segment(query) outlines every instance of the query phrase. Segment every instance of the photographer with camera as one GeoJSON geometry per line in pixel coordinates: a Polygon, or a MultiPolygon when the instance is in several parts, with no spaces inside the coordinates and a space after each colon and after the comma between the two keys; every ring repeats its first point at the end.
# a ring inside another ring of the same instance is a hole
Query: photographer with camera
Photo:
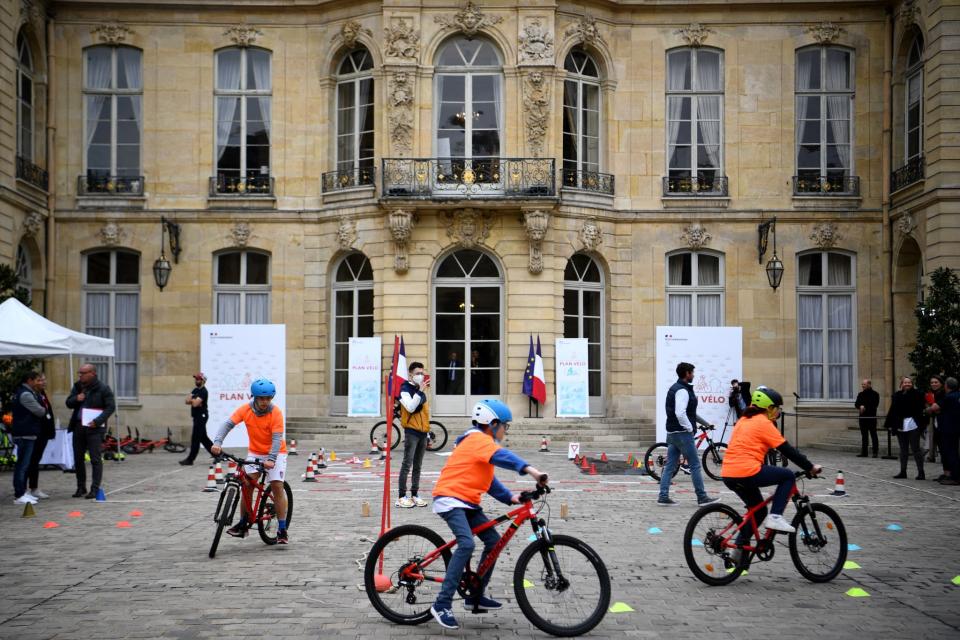
{"type": "Polygon", "coordinates": [[[728,399],[728,406],[732,408],[735,411],[737,420],[742,417],[747,405],[743,397],[743,393],[739,381],[736,379],[732,379],[730,391],[728,399]]]}

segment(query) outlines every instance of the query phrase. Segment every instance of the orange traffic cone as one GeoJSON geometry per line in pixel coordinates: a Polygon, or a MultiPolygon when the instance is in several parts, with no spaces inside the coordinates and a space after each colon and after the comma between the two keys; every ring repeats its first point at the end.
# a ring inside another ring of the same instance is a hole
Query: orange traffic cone
{"type": "Polygon", "coordinates": [[[607,456],[604,451],[601,455],[600,461],[601,463],[605,463],[609,461],[608,460],[607,456]]]}
{"type": "Polygon", "coordinates": [[[580,464],[580,455],[578,454],[576,454],[573,460],[573,463],[576,465],[574,466],[579,466],[580,464]]]}
{"type": "Polygon", "coordinates": [[[630,453],[626,461],[627,465],[632,466],[633,466],[633,457],[632,453],[630,453]]]}
{"type": "Polygon", "coordinates": [[[589,475],[597,475],[597,472],[595,464],[591,463],[589,473],[589,475]]]}
{"type": "Polygon", "coordinates": [[[308,460],[305,475],[302,482],[316,482],[313,457],[311,456],[308,460]]]}
{"type": "Polygon", "coordinates": [[[590,464],[589,464],[586,456],[583,456],[581,460],[581,464],[580,468],[583,470],[589,470],[590,468],[590,464]]]}
{"type": "Polygon", "coordinates": [[[373,438],[371,445],[371,448],[368,454],[375,455],[380,453],[378,442],[376,438],[373,438]]]}
{"type": "Polygon", "coordinates": [[[220,489],[218,489],[213,464],[209,468],[207,482],[203,492],[216,492],[220,489]]]}
{"type": "Polygon", "coordinates": [[[548,445],[548,439],[544,436],[541,441],[539,452],[549,452],[548,445]]]}
{"type": "Polygon", "coordinates": [[[218,487],[224,484],[224,476],[221,462],[217,462],[215,466],[215,482],[218,487]]]}
{"type": "Polygon", "coordinates": [[[288,448],[288,455],[298,455],[298,453],[296,449],[297,443],[296,439],[291,439],[290,444],[288,448]]]}
{"type": "Polygon", "coordinates": [[[322,447],[318,452],[317,465],[317,469],[323,469],[327,468],[325,461],[325,451],[322,447]]]}
{"type": "Polygon", "coordinates": [[[838,470],[837,478],[835,484],[835,489],[830,495],[840,497],[844,497],[848,494],[845,489],[845,483],[843,474],[842,470],[838,470]]]}

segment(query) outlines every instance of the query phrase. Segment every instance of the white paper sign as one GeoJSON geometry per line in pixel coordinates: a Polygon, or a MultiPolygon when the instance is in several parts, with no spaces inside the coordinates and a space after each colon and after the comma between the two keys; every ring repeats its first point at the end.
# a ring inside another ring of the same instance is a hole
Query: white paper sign
{"type": "Polygon", "coordinates": [[[561,338],[556,340],[556,351],[555,355],[556,371],[557,417],[589,417],[588,356],[587,338],[561,338]]]}
{"type": "Polygon", "coordinates": [[[575,443],[571,441],[568,445],[568,459],[574,459],[579,454],[580,444],[579,442],[575,443]]]}
{"type": "Polygon", "coordinates": [[[84,426],[89,426],[92,422],[92,421],[98,417],[103,413],[103,409],[89,408],[81,408],[81,424],[84,426]]]}
{"type": "Polygon", "coordinates": [[[668,327],[661,326],[656,328],[656,421],[658,442],[666,440],[666,417],[665,404],[667,391],[677,380],[676,367],[681,361],[695,365],[693,385],[698,401],[697,415],[718,427],[711,437],[717,442],[723,434],[723,441],[729,441],[732,430],[733,418],[724,434],[722,428],[729,411],[728,399],[731,379],[742,380],[742,327],[668,327]]]}
{"type": "MultiPolygon", "coordinates": [[[[272,403],[281,409],[286,420],[285,393],[285,325],[275,324],[271,325],[201,325],[201,369],[207,377],[209,419],[207,425],[207,433],[212,439],[223,424],[238,407],[251,401],[250,388],[252,382],[259,378],[266,378],[273,382],[277,391],[272,403]]],[[[224,442],[224,446],[239,447],[249,444],[245,425],[241,424],[232,430],[224,442]]]]}
{"type": "Polygon", "coordinates": [[[354,337],[349,339],[348,406],[348,415],[376,417],[381,415],[380,396],[381,378],[381,337],[370,337],[362,338],[354,337]]]}

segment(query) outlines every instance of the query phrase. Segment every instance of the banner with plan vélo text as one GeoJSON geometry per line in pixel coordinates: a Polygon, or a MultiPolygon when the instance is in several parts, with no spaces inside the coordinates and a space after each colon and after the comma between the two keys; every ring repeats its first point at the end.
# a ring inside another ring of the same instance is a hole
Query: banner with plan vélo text
{"type": "Polygon", "coordinates": [[[558,338],[556,342],[555,360],[556,364],[556,394],[557,400],[556,417],[589,417],[588,352],[587,338],[558,338]]]}
{"type": "Polygon", "coordinates": [[[372,417],[381,415],[380,399],[381,383],[381,337],[350,337],[348,348],[349,352],[348,359],[348,416],[372,417]]]}

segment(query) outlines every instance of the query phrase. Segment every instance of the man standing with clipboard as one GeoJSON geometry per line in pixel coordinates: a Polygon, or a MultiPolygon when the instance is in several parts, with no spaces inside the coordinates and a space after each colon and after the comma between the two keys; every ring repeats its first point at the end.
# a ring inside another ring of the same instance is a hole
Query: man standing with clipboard
{"type": "Polygon", "coordinates": [[[95,498],[102,482],[103,467],[101,457],[101,447],[106,431],[107,420],[116,410],[114,392],[104,383],[98,380],[95,364],[86,363],[81,365],[77,372],[78,378],[66,400],[66,406],[73,410],[68,428],[73,434],[74,467],[76,472],[77,490],[73,495],[74,498],[83,497],[87,499],[95,498]],[[89,453],[93,477],[90,491],[86,493],[86,471],[84,459],[84,453],[89,453]]]}

